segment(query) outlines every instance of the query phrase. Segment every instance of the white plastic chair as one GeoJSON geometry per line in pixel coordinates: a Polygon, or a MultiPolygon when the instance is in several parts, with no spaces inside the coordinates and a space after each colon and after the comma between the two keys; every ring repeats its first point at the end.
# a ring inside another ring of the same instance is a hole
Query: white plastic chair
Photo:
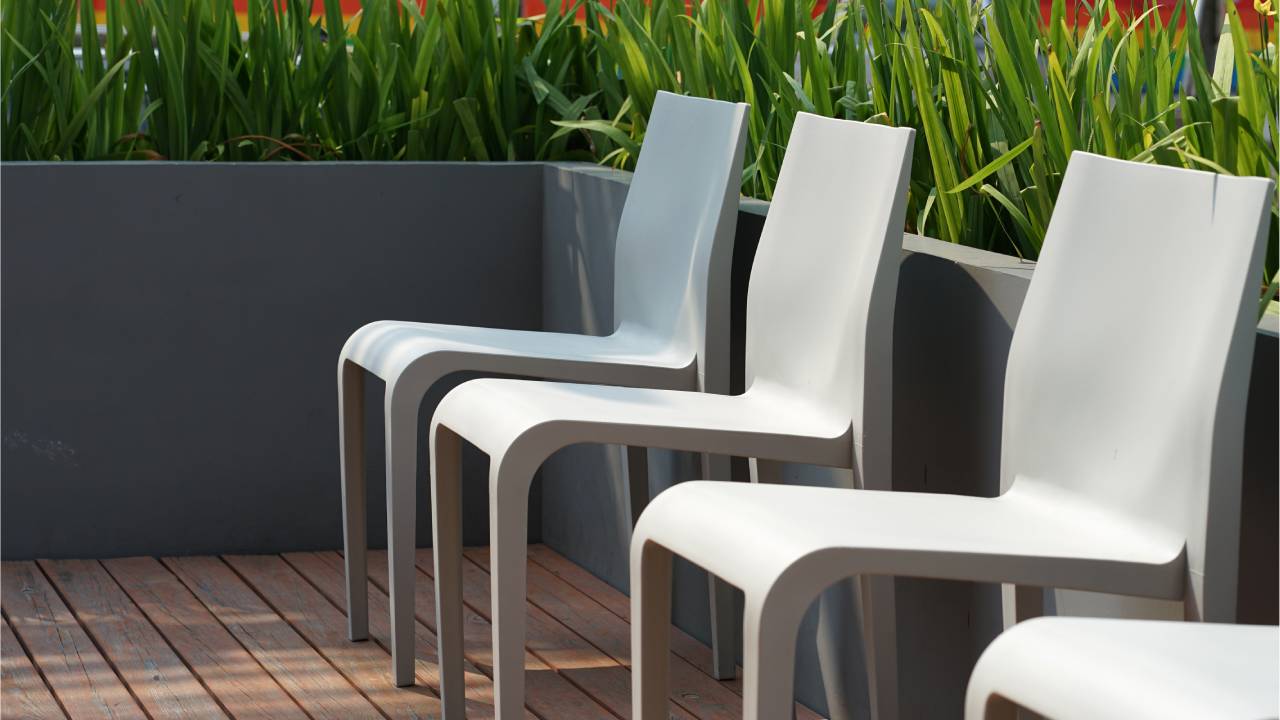
{"type": "MultiPolygon", "coordinates": [[[[498,379],[470,381],[451,391],[437,408],[431,427],[437,604],[443,704],[448,717],[462,717],[462,662],[461,535],[459,523],[461,439],[467,439],[490,456],[490,573],[492,582],[495,702],[499,717],[515,717],[522,708],[528,490],[537,468],[555,451],[573,443],[612,443],[854,468],[857,477],[889,477],[890,350],[913,131],[800,114],[796,120],[754,262],[747,305],[747,390],[740,396],[498,379]]],[[[753,461],[753,479],[768,478],[772,465],[753,461]]],[[[652,712],[666,717],[666,693],[652,712]]],[[[703,518],[686,530],[696,536],[703,518]]]]}
{"type": "Polygon", "coordinates": [[[1268,626],[1057,617],[1039,618],[1020,623],[997,637],[981,656],[970,679],[966,699],[966,720],[1014,719],[1018,706],[1054,720],[1099,720],[1130,718],[1253,720],[1280,717],[1280,628],[1268,626]]]}
{"type": "MultiPolygon", "coordinates": [[[[363,369],[385,380],[386,471],[393,668],[396,685],[413,685],[413,607],[417,453],[419,407],[430,386],[446,375],[459,371],[477,371],[591,382],[728,392],[729,279],[745,140],[746,105],[659,93],[620,221],[615,252],[615,332],[604,337],[391,321],[371,323],[355,332],[344,345],[338,364],[340,432],[349,636],[353,641],[368,638],[363,369]]],[[[644,465],[633,460],[631,482],[647,488],[644,465]]]]}
{"type": "Polygon", "coordinates": [[[1190,618],[1230,621],[1234,613],[1244,412],[1255,332],[1257,292],[1272,182],[1128,162],[1075,152],[1068,167],[1041,256],[1012,339],[1005,386],[1001,496],[993,499],[950,495],[695,482],[675,486],[652,501],[634,530],[631,552],[634,713],[636,719],[665,718],[671,561],[675,552],[744,590],[744,702],[747,718],[783,718],[792,697],[797,626],[812,599],[827,585],[850,576],[894,575],[1020,584],[1018,614],[1034,615],[1042,586],[1181,600],[1190,618]]]}

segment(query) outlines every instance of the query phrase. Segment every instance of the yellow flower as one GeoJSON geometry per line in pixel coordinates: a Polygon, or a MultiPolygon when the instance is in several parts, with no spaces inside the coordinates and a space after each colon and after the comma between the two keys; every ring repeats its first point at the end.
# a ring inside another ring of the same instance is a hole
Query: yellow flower
{"type": "Polygon", "coordinates": [[[1254,8],[1257,13],[1263,16],[1276,16],[1276,11],[1272,6],[1273,0],[1254,0],[1254,8]]]}

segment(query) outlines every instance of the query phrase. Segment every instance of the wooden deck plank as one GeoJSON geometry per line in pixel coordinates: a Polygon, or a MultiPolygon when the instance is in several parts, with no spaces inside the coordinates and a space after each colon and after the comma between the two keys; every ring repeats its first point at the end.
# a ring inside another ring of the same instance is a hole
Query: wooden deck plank
{"type": "MultiPolygon", "coordinates": [[[[630,598],[603,580],[542,544],[529,546],[529,558],[570,585],[582,591],[611,612],[629,623],[630,619],[630,598]]],[[[712,658],[711,648],[673,625],[671,641],[672,652],[682,657],[695,666],[705,670],[711,667],[712,658]]],[[[719,681],[740,695],[742,691],[741,667],[733,680],[719,681]]],[[[815,714],[813,720],[819,720],[815,714]]]]}
{"type": "MultiPolygon", "coordinates": [[[[371,552],[369,600],[371,643],[352,643],[346,640],[344,567],[335,551],[264,556],[19,562],[3,563],[3,661],[0,718],[115,717],[353,718],[439,717],[438,672],[434,632],[435,609],[431,550],[419,550],[415,578],[416,688],[394,689],[390,670],[386,554],[371,552]]],[[[543,545],[529,547],[526,662],[527,720],[630,717],[629,599],[623,594],[543,545]]],[[[672,627],[672,693],[668,714],[684,720],[739,717],[741,709],[740,681],[718,682],[709,677],[710,648],[672,627]]],[[[487,548],[467,549],[463,570],[468,716],[492,719],[490,592],[487,548]]],[[[797,703],[797,720],[816,720],[817,714],[797,703]]]]}
{"type": "Polygon", "coordinates": [[[84,629],[34,562],[4,562],[0,602],[15,632],[31,653],[31,660],[40,668],[56,697],[73,717],[110,717],[114,719],[145,720],[146,716],[115,671],[97,649],[84,629]]]}
{"type": "Polygon", "coordinates": [[[19,642],[7,620],[0,624],[0,718],[22,718],[28,720],[54,720],[66,717],[19,642]]]}
{"type": "Polygon", "coordinates": [[[224,712],[158,632],[96,560],[41,560],[40,564],[80,621],[127,684],[152,719],[173,718],[211,718],[226,717],[224,712]]]}
{"type": "Polygon", "coordinates": [[[223,561],[215,557],[163,558],[164,563],[239,642],[305,710],[315,720],[343,720],[347,718],[376,718],[380,716],[372,704],[279,615],[223,561]]]}
{"type": "MultiPolygon", "coordinates": [[[[530,602],[582,637],[587,638],[602,651],[624,667],[630,667],[630,628],[627,622],[607,610],[588,596],[530,560],[527,564],[528,587],[527,591],[530,602]]],[[[741,697],[680,657],[673,655],[670,660],[671,699],[695,715],[706,720],[738,720],[741,716],[741,697]]],[[[468,559],[488,572],[489,548],[469,548],[465,553],[468,559]]]]}
{"type": "Polygon", "coordinates": [[[423,685],[396,689],[391,667],[390,655],[374,642],[352,642],[347,639],[345,616],[279,556],[225,556],[225,560],[260,593],[277,613],[283,617],[376,705],[391,718],[417,718],[438,717],[442,711],[438,697],[423,685]]]}
{"type": "Polygon", "coordinates": [[[103,565],[129,597],[230,714],[238,720],[269,720],[273,718],[306,720],[307,716],[298,705],[229,632],[172,573],[151,556],[102,561],[103,565]]]}
{"type": "Polygon", "coordinates": [[[113,718],[123,720],[145,720],[145,715],[120,678],[102,655],[43,574],[33,562],[4,562],[0,571],[0,603],[14,630],[29,651],[31,659],[44,675],[56,697],[72,718],[113,718]]]}
{"type": "MultiPolygon", "coordinates": [[[[527,603],[526,647],[537,656],[618,716],[628,719],[631,715],[631,687],[629,669],[596,647],[592,641],[584,638],[533,604],[527,603]]],[[[465,559],[462,570],[465,602],[477,615],[491,621],[490,577],[481,566],[465,559]]],[[[433,563],[430,549],[418,549],[417,564],[426,571],[433,563]]],[[[673,703],[668,706],[671,717],[693,719],[696,715],[673,703]]],[[[491,635],[484,640],[486,646],[492,642],[491,635]]]]}
{"type": "MultiPolygon", "coordinates": [[[[346,584],[343,570],[330,564],[320,553],[287,553],[283,557],[298,572],[309,580],[340,612],[345,605],[346,584]]],[[[440,679],[435,636],[421,623],[415,621],[415,671],[416,683],[424,684],[438,694],[440,679]]],[[[473,667],[465,667],[467,718],[494,718],[492,680],[473,667]]],[[[371,583],[368,590],[369,628],[371,638],[389,653],[391,632],[388,596],[371,583]]],[[[535,716],[526,711],[526,717],[531,719],[535,716]]]]}
{"type": "MultiPolygon", "coordinates": [[[[560,555],[543,543],[529,546],[529,558],[546,570],[591,598],[628,623],[630,619],[630,599],[623,593],[585,569],[560,555]]],[[[672,625],[671,651],[705,673],[710,669],[712,662],[710,647],[672,625]]],[[[796,720],[821,720],[821,715],[800,703],[796,703],[796,720]]],[[[739,674],[732,681],[717,681],[722,685],[731,689],[738,695],[742,694],[741,668],[739,674]]]]}
{"type": "MultiPolygon", "coordinates": [[[[528,707],[545,720],[570,720],[614,717],[609,711],[533,654],[525,651],[526,700],[528,707]]],[[[464,653],[470,664],[491,678],[492,670],[491,627],[488,621],[464,605],[464,653]]],[[[434,585],[430,577],[418,570],[415,580],[415,616],[433,633],[436,621],[435,614],[434,585]]],[[[388,583],[386,552],[374,552],[370,562],[370,577],[372,584],[385,594],[388,583]]],[[[329,552],[327,559],[337,569],[341,570],[341,555],[329,552]]]]}

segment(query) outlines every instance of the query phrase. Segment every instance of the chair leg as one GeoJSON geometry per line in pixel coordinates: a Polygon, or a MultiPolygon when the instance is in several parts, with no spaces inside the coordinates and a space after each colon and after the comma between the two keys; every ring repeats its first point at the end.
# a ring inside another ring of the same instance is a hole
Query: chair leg
{"type": "Polygon", "coordinates": [[[449,720],[464,717],[464,651],[462,571],[461,476],[461,438],[446,427],[436,426],[430,442],[432,465],[431,475],[434,582],[436,601],[436,625],[442,711],[443,717],[449,720]]]}
{"type": "Polygon", "coordinates": [[[1001,585],[1001,596],[1003,623],[1004,629],[1008,629],[1023,621],[1044,615],[1045,608],[1045,594],[1049,589],[1033,586],[1024,586],[1005,583],[1001,585]]]}
{"type": "MultiPolygon", "coordinates": [[[[858,634],[851,625],[859,616],[859,587],[856,579],[849,578],[837,582],[822,593],[819,598],[818,623],[816,637],[820,671],[826,696],[828,717],[834,720],[847,720],[854,717],[859,709],[852,701],[860,694],[858,686],[875,672],[864,672],[863,666],[852,661],[863,653],[857,642],[858,634]]],[[[869,656],[866,667],[871,667],[869,656]]]]}
{"type": "Polygon", "coordinates": [[[750,482],[761,484],[779,484],[783,483],[782,463],[770,460],[755,458],[749,458],[750,482]]]}
{"type": "Polygon", "coordinates": [[[1017,622],[1021,622],[1044,615],[1045,598],[1046,588],[1039,587],[1018,585],[1015,589],[1015,618],[1017,622]]]}
{"type": "MultiPolygon", "coordinates": [[[[748,463],[751,483],[781,484],[783,480],[782,463],[766,459],[749,458],[748,463]]],[[[727,627],[732,628],[732,624],[727,624],[716,616],[716,608],[726,605],[726,597],[731,597],[731,586],[709,574],[711,587],[713,611],[712,618],[713,646],[718,631],[731,633],[732,629],[726,631],[721,628],[727,627]]],[[[719,679],[729,679],[733,677],[732,650],[724,647],[733,648],[733,644],[721,642],[718,647],[712,647],[715,651],[714,662],[716,666],[713,676],[719,679]],[[729,669],[726,673],[721,670],[727,665],[729,669]]],[[[745,661],[745,644],[744,646],[744,663],[745,661]]],[[[730,612],[733,605],[729,604],[730,612]]]]}
{"type": "Polygon", "coordinates": [[[648,480],[648,467],[647,448],[643,447],[626,446],[627,474],[627,479],[629,490],[630,515],[633,529],[650,498],[650,492],[648,480]]]}
{"type": "MultiPolygon", "coordinates": [[[[737,664],[738,623],[734,598],[734,588],[713,574],[707,573],[710,605],[710,618],[712,641],[712,676],[718,680],[731,680],[736,676],[737,664]]],[[[702,455],[702,474],[705,479],[718,480],[732,480],[731,458],[721,455],[702,455]]]]}
{"type": "Polygon", "coordinates": [[[734,601],[734,588],[723,580],[708,572],[708,589],[709,595],[713,661],[711,671],[712,677],[718,680],[733,680],[737,673],[736,647],[738,634],[736,630],[736,609],[734,601]]]}
{"type": "Polygon", "coordinates": [[[795,648],[800,621],[807,603],[797,602],[796,598],[786,597],[768,603],[761,597],[748,593],[745,604],[743,642],[743,658],[744,680],[743,690],[744,716],[746,720],[772,720],[791,717],[795,708],[794,697],[795,648]]]}
{"type": "Polygon", "coordinates": [[[522,717],[524,705],[524,666],[528,504],[529,484],[509,472],[505,473],[500,458],[492,458],[490,492],[490,563],[495,711],[497,719],[522,717]]]}
{"type": "Polygon", "coordinates": [[[398,686],[408,686],[414,684],[414,608],[416,529],[417,416],[421,395],[409,397],[412,393],[398,392],[394,383],[388,382],[385,403],[385,412],[388,556],[391,634],[394,682],[398,686]]]}
{"type": "Polygon", "coordinates": [[[636,720],[666,720],[669,716],[667,699],[669,694],[670,625],[672,597],[672,553],[656,543],[645,543],[633,550],[631,564],[631,602],[632,692],[632,717],[636,720]]]}
{"type": "Polygon", "coordinates": [[[341,486],[342,492],[348,635],[351,641],[367,640],[368,634],[366,481],[364,462],[364,381],[362,367],[347,361],[341,361],[338,373],[338,388],[341,486]]]}
{"type": "Polygon", "coordinates": [[[893,576],[864,576],[858,578],[861,603],[861,615],[872,717],[882,720],[896,720],[899,714],[898,681],[898,665],[895,585],[893,576]]]}

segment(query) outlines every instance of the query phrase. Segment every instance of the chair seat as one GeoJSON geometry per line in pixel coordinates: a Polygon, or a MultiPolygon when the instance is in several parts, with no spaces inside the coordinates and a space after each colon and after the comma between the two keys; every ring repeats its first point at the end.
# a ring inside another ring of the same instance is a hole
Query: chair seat
{"type": "Polygon", "coordinates": [[[552,450],[577,442],[611,443],[728,455],[743,455],[839,466],[850,464],[849,424],[794,396],[757,387],[742,395],[733,396],[674,390],[503,379],[483,379],[464,383],[445,397],[434,414],[433,425],[444,425],[493,456],[504,454],[517,439],[527,438],[552,450]]]}
{"type": "Polygon", "coordinates": [[[658,381],[664,386],[690,387],[695,364],[692,351],[683,352],[670,341],[624,328],[608,336],[600,336],[397,321],[380,321],[364,326],[350,337],[342,352],[342,359],[357,364],[386,381],[396,378],[414,363],[429,356],[450,356],[437,361],[468,370],[578,379],[589,382],[607,382],[615,379],[618,371],[605,368],[593,371],[588,365],[599,364],[636,369],[640,375],[634,382],[658,381]],[[575,366],[572,370],[556,368],[567,363],[575,366]]]}
{"type": "Polygon", "coordinates": [[[979,660],[970,683],[965,715],[972,720],[982,718],[989,697],[996,695],[1056,720],[1150,717],[1167,718],[1259,718],[1280,716],[1280,630],[1274,626],[1244,626],[1227,624],[1054,617],[1033,619],[1015,626],[997,638],[979,660]]]}
{"type": "Polygon", "coordinates": [[[798,567],[812,567],[824,583],[841,575],[880,574],[1048,586],[1176,599],[1182,597],[1185,568],[1183,545],[1179,538],[1077,505],[1062,495],[1023,485],[996,499],[940,494],[745,484],[699,481],[674,486],[653,500],[637,526],[635,542],[654,541],[744,589],[767,589],[784,574],[798,567]]]}

